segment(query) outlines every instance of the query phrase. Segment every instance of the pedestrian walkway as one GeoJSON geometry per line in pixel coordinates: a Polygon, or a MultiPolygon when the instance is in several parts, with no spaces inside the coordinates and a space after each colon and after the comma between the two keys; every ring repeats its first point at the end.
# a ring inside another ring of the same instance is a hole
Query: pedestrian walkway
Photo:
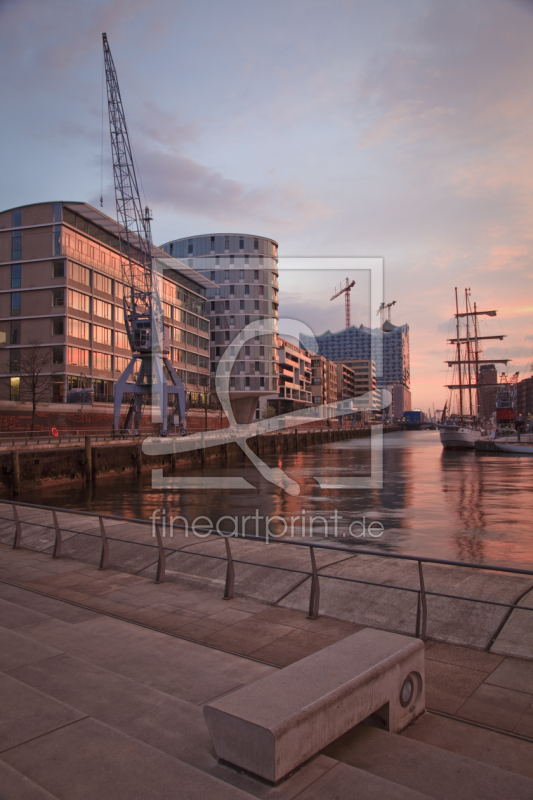
{"type": "MultiPolygon", "coordinates": [[[[43,585],[50,579],[48,595],[3,581],[0,585],[0,702],[2,714],[0,733],[0,783],[2,795],[12,800],[142,800],[154,796],[160,800],[210,798],[218,800],[321,800],[325,798],[378,800],[470,800],[473,796],[493,800],[527,800],[533,793],[532,743],[428,713],[401,736],[359,725],[275,788],[217,761],[201,710],[204,703],[271,673],[276,667],[173,635],[119,619],[85,605],[53,597],[54,578],[81,577],[89,600],[92,577],[83,563],[50,561],[54,570],[46,570],[44,555],[1,548],[0,558],[4,577],[43,585]]],[[[105,576],[107,590],[153,601],[141,608],[156,606],[165,588],[116,573],[105,576]]],[[[466,670],[495,674],[507,660],[472,661],[469,652],[452,655],[466,670]]],[[[200,593],[183,608],[198,608],[205,619],[220,613],[208,605],[210,592],[200,593]]],[[[259,625],[264,610],[258,608],[242,612],[259,625]]],[[[278,641],[303,628],[293,625],[270,623],[288,629],[278,641]]],[[[448,660],[433,662],[450,665],[452,654],[441,650],[434,653],[448,660]]],[[[324,619],[321,627],[333,631],[337,622],[324,619]]],[[[241,623],[226,621],[219,633],[241,623]]],[[[134,614],[141,606],[123,602],[134,614]]],[[[228,601],[229,609],[240,606],[237,601],[228,601]]],[[[105,598],[105,591],[91,597],[105,598]]]]}

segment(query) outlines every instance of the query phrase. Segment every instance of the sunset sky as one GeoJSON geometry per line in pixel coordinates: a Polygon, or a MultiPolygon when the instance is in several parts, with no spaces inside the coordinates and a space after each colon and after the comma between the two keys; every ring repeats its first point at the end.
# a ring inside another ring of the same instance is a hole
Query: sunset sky
{"type": "MultiPolygon", "coordinates": [[[[1,209],[48,200],[82,200],[98,206],[101,189],[102,93],[102,30],[108,33],[146,199],[154,213],[154,241],[159,244],[181,236],[228,231],[265,235],[279,241],[282,269],[284,256],[382,256],[385,261],[386,300],[396,300],[392,322],[410,325],[413,406],[443,408],[446,346],[456,287],[470,287],[478,307],[498,309],[498,318],[482,323],[482,333],[509,334],[505,340],[485,349],[485,357],[513,358],[510,370],[530,375],[533,341],[533,1],[519,0],[377,1],[339,0],[83,0],[0,0],[0,60],[2,67],[2,154],[1,209]]],[[[343,328],[343,305],[328,302],[339,277],[336,271],[324,296],[311,279],[288,283],[280,313],[294,314],[304,301],[313,316],[316,333],[343,328]]],[[[115,217],[107,114],[105,108],[103,134],[103,211],[115,217]]],[[[353,323],[379,320],[355,289],[352,307],[353,323]]]]}

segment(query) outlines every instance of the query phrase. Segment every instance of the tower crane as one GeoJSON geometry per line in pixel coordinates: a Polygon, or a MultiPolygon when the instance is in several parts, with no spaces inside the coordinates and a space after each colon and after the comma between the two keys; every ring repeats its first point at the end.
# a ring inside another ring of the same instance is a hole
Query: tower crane
{"type": "Polygon", "coordinates": [[[334,295],[330,299],[331,301],[335,299],[344,293],[345,295],[345,310],[346,328],[350,328],[350,294],[351,290],[355,284],[355,279],[350,284],[349,278],[346,278],[346,282],[344,286],[341,282],[338,289],[336,289],[334,295]]]}
{"type": "Polygon", "coordinates": [[[383,327],[384,321],[384,315],[386,308],[387,310],[388,321],[391,322],[391,310],[392,306],[396,304],[396,300],[386,304],[382,302],[376,314],[380,314],[380,320],[381,324],[380,327],[383,327]]]}
{"type": "Polygon", "coordinates": [[[153,404],[157,394],[161,424],[160,432],[163,437],[168,434],[169,414],[169,395],[174,398],[172,414],[178,416],[178,425],[182,434],[186,434],[185,415],[185,390],[183,384],[166,355],[167,349],[163,334],[163,317],[156,272],[153,261],[151,231],[151,214],[148,207],[142,208],[133,158],[117,76],[106,33],[102,33],[103,43],[117,216],[119,224],[118,237],[120,245],[122,271],[124,283],[124,319],[132,356],[128,365],[116,383],[114,397],[114,429],[119,430],[122,399],[125,392],[131,393],[132,397],[124,425],[126,429],[139,430],[143,406],[151,394],[153,404]],[[126,381],[134,372],[138,362],[137,377],[132,385],[126,381]],[[167,374],[172,382],[167,384],[167,374]]]}

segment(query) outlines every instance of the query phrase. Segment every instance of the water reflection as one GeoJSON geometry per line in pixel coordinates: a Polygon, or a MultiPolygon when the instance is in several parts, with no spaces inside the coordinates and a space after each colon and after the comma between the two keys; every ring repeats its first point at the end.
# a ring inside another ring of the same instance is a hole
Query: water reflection
{"type": "Polygon", "coordinates": [[[130,475],[100,478],[88,491],[82,486],[56,486],[27,493],[21,500],[145,518],[156,508],[166,508],[168,515],[181,515],[191,523],[197,517],[206,516],[223,529],[233,531],[235,523],[232,519],[220,520],[223,516],[235,518],[241,531],[244,517],[247,533],[264,532],[265,517],[278,517],[269,523],[270,531],[296,535],[309,534],[312,516],[316,518],[312,526],[315,536],[333,538],[334,531],[343,542],[376,549],[471,561],[533,567],[531,520],[533,511],[532,460],[513,456],[484,455],[473,452],[442,451],[438,433],[425,431],[385,435],[383,456],[384,484],[381,490],[321,489],[313,477],[370,475],[370,440],[350,440],[308,449],[296,454],[271,455],[264,458],[269,465],[282,467],[302,488],[299,496],[291,496],[264,480],[249,463],[235,462],[225,468],[223,463],[210,463],[203,469],[189,467],[186,474],[213,477],[221,474],[242,476],[255,487],[251,490],[211,491],[189,490],[185,492],[152,490],[150,472],[138,478],[130,475]],[[381,538],[351,536],[360,532],[363,520],[367,532],[369,523],[379,521],[385,529],[381,538]]]}

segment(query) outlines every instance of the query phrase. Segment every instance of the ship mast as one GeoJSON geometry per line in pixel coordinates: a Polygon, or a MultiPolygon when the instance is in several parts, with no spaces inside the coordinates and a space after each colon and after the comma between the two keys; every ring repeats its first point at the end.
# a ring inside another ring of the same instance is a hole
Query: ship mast
{"type": "Polygon", "coordinates": [[[463,402],[462,379],[461,353],[460,344],[460,330],[457,287],[455,287],[456,311],[457,352],[457,357],[459,384],[459,393],[460,413],[461,423],[463,420],[463,402]]]}
{"type": "Polygon", "coordinates": [[[472,417],[472,391],[471,368],[471,349],[470,332],[469,309],[469,300],[468,291],[465,287],[465,302],[466,324],[466,345],[467,367],[469,402],[469,409],[470,417],[472,417]]]}

